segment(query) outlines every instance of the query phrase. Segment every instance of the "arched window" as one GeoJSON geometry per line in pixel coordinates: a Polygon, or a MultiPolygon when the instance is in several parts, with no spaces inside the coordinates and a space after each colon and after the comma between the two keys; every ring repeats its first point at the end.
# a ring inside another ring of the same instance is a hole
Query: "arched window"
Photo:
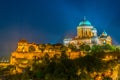
{"type": "Polygon", "coordinates": [[[30,46],[29,48],[29,52],[34,52],[35,51],[35,47],[34,46],[30,46]]]}

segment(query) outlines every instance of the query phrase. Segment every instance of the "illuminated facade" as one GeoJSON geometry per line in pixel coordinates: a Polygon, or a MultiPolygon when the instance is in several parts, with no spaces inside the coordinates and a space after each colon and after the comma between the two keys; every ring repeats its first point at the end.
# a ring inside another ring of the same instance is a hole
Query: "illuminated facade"
{"type": "MultiPolygon", "coordinates": [[[[49,58],[51,58],[56,55],[60,56],[61,54],[61,52],[60,47],[62,46],[55,46],[48,44],[41,44],[29,43],[28,41],[24,40],[20,40],[18,43],[18,45],[15,51],[11,53],[10,64],[10,65],[14,65],[16,66],[15,73],[17,72],[21,72],[25,69],[23,68],[30,67],[34,61],[32,60],[37,59],[41,60],[41,58],[43,58],[47,53],[49,56],[49,58]]],[[[77,58],[81,56],[82,55],[83,57],[84,53],[82,52],[71,52],[71,49],[68,48],[66,51],[66,53],[69,57],[71,59],[77,58]]]]}
{"type": "Polygon", "coordinates": [[[76,45],[76,46],[84,43],[85,44],[93,45],[94,44],[102,45],[103,44],[110,44],[111,46],[112,42],[112,38],[104,31],[99,37],[97,34],[97,29],[93,27],[95,26],[92,26],[90,22],[87,20],[86,20],[85,16],[84,18],[79,24],[77,27],[77,36],[76,36],[73,38],[65,38],[63,42],[65,43],[63,44],[67,46],[68,44],[72,44],[76,45]]]}
{"type": "Polygon", "coordinates": [[[38,57],[42,56],[43,55],[39,53],[41,53],[41,50],[38,50],[38,48],[37,44],[33,43],[29,43],[25,40],[20,40],[18,43],[17,49],[13,52],[11,54],[10,63],[11,65],[15,65],[16,66],[15,73],[18,72],[22,72],[22,70],[25,70],[23,69],[29,66],[32,65],[32,62],[35,56],[38,57]]]}

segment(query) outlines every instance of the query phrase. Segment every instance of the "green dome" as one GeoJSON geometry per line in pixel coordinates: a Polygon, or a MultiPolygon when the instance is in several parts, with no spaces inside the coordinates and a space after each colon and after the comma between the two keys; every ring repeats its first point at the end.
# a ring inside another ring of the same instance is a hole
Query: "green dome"
{"type": "Polygon", "coordinates": [[[104,36],[107,36],[107,33],[105,31],[101,34],[104,36]]]}
{"type": "Polygon", "coordinates": [[[84,18],[79,24],[79,26],[92,26],[90,22],[87,20],[86,19],[85,15],[84,18]]]}
{"type": "Polygon", "coordinates": [[[84,20],[80,22],[79,25],[80,26],[93,26],[91,24],[88,20],[84,20]]]}

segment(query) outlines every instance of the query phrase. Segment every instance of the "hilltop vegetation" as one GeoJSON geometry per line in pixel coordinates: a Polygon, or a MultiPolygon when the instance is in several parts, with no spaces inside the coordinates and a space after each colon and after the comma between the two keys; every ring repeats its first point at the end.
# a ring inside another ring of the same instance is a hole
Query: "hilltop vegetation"
{"type": "MultiPolygon", "coordinates": [[[[120,57],[120,49],[114,46],[108,45],[104,45],[100,46],[98,45],[94,45],[91,47],[88,45],[82,44],[81,46],[77,47],[73,45],[69,45],[68,47],[64,46],[61,44],[56,44],[52,45],[50,44],[46,45],[43,44],[39,45],[39,50],[40,48],[43,52],[45,49],[59,51],[61,52],[61,55],[53,55],[55,56],[51,58],[49,55],[49,53],[45,53],[47,54],[43,56],[45,57],[39,58],[35,57],[32,61],[32,65],[31,65],[24,69],[23,73],[11,74],[9,73],[16,67],[14,66],[9,66],[5,68],[1,67],[0,69],[0,73],[4,74],[8,73],[5,76],[11,80],[19,80],[17,79],[23,80],[27,80],[31,79],[36,80],[91,80],[89,79],[96,80],[111,80],[116,77],[118,69],[118,60],[120,57]],[[66,53],[70,48],[71,52],[79,52],[83,51],[85,55],[74,59],[70,59],[68,55],[66,55],[66,53]]],[[[34,51],[34,49],[35,48],[31,47],[30,52],[34,51]]]]}

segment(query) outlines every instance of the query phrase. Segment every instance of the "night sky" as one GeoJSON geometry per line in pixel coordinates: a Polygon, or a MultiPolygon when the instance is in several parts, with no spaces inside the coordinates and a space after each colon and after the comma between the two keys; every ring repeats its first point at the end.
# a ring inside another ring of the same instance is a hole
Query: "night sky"
{"type": "Polygon", "coordinates": [[[10,55],[10,53],[16,49],[17,43],[20,39],[25,39],[29,41],[29,42],[42,43],[53,43],[62,42],[63,38],[67,35],[75,35],[77,26],[79,23],[83,18],[85,16],[98,31],[98,34],[101,34],[104,30],[113,38],[113,42],[116,44],[120,44],[120,0],[0,0],[0,54],[1,56],[10,55]]]}

